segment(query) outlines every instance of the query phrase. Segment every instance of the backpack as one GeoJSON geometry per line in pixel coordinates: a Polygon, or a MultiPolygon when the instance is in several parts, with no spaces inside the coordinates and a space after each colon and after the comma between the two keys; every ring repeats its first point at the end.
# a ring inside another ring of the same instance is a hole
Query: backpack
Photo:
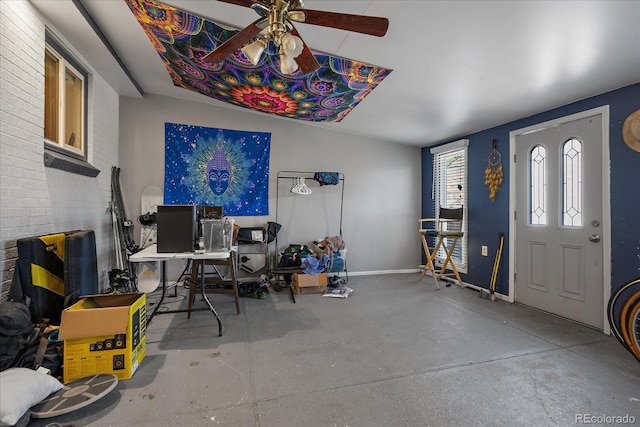
{"type": "Polygon", "coordinates": [[[30,311],[25,304],[18,302],[4,302],[0,304],[0,371],[13,367],[19,367],[34,368],[36,355],[40,344],[40,330],[32,323],[30,311]]]}

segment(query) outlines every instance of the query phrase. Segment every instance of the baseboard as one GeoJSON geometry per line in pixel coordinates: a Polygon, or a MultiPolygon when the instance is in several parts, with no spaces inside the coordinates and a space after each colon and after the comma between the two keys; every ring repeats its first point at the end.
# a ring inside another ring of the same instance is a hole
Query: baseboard
{"type": "MultiPolygon", "coordinates": [[[[489,290],[486,288],[471,284],[467,284],[467,287],[477,291],[480,292],[486,292],[489,290]]],[[[495,297],[496,295],[496,299],[498,299],[509,302],[508,297],[508,296],[495,292],[494,293],[495,297]]]]}
{"type": "MultiPolygon", "coordinates": [[[[421,273],[421,269],[419,268],[417,269],[387,270],[365,271],[353,272],[349,271],[348,274],[350,276],[367,276],[374,275],[397,274],[416,274],[421,273]]],[[[464,287],[472,289],[479,292],[483,289],[486,291],[487,289],[467,282],[463,282],[464,287]]],[[[457,280],[449,277],[439,278],[439,281],[447,281],[453,284],[457,284],[457,280]]],[[[508,296],[496,292],[495,295],[497,299],[500,299],[508,302],[508,296]]],[[[430,278],[431,276],[428,274],[430,278]]]]}
{"type": "Polygon", "coordinates": [[[348,276],[364,276],[374,275],[397,274],[401,274],[418,273],[421,271],[418,269],[404,269],[402,270],[388,270],[366,271],[354,272],[348,271],[348,276]]]}

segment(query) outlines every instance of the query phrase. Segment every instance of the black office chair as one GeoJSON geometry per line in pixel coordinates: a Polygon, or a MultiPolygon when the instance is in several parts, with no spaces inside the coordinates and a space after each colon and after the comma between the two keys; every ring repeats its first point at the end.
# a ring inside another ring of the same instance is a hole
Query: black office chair
{"type": "Polygon", "coordinates": [[[420,281],[429,270],[436,284],[436,288],[440,290],[438,278],[453,276],[461,287],[465,286],[461,279],[451,256],[455,248],[458,241],[464,234],[462,227],[463,217],[463,207],[455,208],[446,208],[440,207],[438,218],[427,218],[419,219],[420,226],[419,231],[426,259],[426,264],[420,266],[421,272],[420,281]],[[443,264],[437,273],[434,262],[440,248],[444,250],[446,256],[443,264]],[[428,239],[434,241],[434,245],[431,249],[428,243],[428,239]],[[451,273],[446,273],[447,266],[450,266],[451,273]],[[425,223],[430,223],[429,227],[425,227],[425,223]]]}

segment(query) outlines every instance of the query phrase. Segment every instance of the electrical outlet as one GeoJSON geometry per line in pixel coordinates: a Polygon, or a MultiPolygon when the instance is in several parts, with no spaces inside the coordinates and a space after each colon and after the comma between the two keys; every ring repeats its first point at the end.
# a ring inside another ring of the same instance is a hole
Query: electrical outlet
{"type": "Polygon", "coordinates": [[[484,245],[482,246],[481,247],[481,252],[482,256],[485,256],[485,258],[488,254],[488,247],[484,245]]]}

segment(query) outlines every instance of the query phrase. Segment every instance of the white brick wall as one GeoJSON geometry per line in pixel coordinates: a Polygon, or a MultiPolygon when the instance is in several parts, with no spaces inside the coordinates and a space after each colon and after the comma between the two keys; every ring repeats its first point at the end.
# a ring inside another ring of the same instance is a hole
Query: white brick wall
{"type": "MultiPolygon", "coordinates": [[[[118,120],[119,96],[88,64],[83,63],[89,72],[89,115],[88,152],[89,162],[101,171],[95,179],[45,167],[43,159],[44,152],[43,133],[45,21],[27,0],[0,1],[0,243],[0,270],[3,274],[0,301],[6,299],[16,255],[15,242],[19,238],[78,229],[93,229],[96,234],[98,262],[101,284],[105,283],[104,273],[112,268],[112,247],[111,216],[106,213],[109,204],[111,167],[118,164],[118,120]]],[[[81,56],[67,44],[67,48],[82,61],[81,56]]]]}

